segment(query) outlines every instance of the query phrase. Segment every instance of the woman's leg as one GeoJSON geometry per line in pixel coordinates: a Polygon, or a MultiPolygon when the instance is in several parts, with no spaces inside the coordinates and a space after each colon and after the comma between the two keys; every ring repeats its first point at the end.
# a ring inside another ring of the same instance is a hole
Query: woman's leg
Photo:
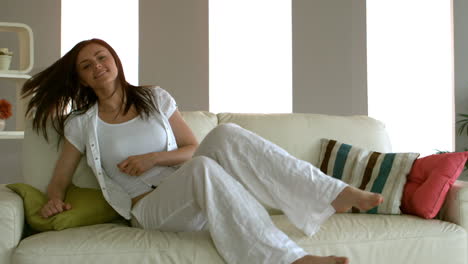
{"type": "Polygon", "coordinates": [[[166,179],[152,192],[146,196],[135,205],[132,212],[135,217],[143,228],[158,229],[162,231],[190,231],[199,230],[207,226],[218,251],[227,263],[291,263],[304,257],[307,253],[293,242],[273,224],[270,217],[262,205],[238,182],[213,160],[207,157],[199,156],[186,163],[173,174],[166,179]]]}
{"type": "Polygon", "coordinates": [[[326,175],[309,163],[295,158],[283,149],[257,135],[234,124],[223,124],[213,129],[205,138],[200,145],[194,156],[200,155],[209,157],[215,160],[231,175],[242,184],[262,203],[268,206],[282,210],[294,225],[302,230],[309,236],[317,232],[321,224],[336,211],[343,212],[355,205],[361,207],[375,204],[366,200],[370,194],[350,187],[343,182],[326,175]],[[350,193],[353,195],[342,195],[350,193]]]}

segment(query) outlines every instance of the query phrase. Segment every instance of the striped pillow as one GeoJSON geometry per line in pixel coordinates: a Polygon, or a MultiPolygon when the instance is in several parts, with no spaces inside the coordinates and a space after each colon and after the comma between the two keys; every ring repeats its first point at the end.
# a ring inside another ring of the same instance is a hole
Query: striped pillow
{"type": "MultiPolygon", "coordinates": [[[[382,153],[366,150],[346,144],[335,141],[337,140],[322,139],[321,151],[319,164],[322,172],[333,177],[341,180],[355,187],[368,191],[382,194],[384,198],[384,202],[376,208],[367,211],[367,213],[376,214],[401,214],[400,207],[403,190],[408,175],[411,170],[413,163],[418,157],[420,153],[382,153]]],[[[357,208],[353,208],[351,212],[356,213],[360,212],[357,208]]]]}

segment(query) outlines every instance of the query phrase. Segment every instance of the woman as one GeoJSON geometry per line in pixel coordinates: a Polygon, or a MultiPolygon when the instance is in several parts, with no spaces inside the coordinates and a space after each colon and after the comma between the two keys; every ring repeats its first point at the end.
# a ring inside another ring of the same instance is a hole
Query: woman
{"type": "Polygon", "coordinates": [[[380,204],[383,200],[380,195],[362,191],[325,175],[309,163],[296,159],[274,144],[234,124],[221,125],[211,131],[199,146],[192,132],[181,116],[172,97],[161,88],[131,86],[126,80],[120,60],[113,48],[100,39],[91,39],[79,43],[57,62],[25,83],[22,92],[24,96],[32,96],[26,113],[34,112],[33,126],[38,133],[42,131],[47,140],[46,123],[51,120],[55,129],[63,140],[63,148],[48,187],[49,200],[39,212],[46,218],[70,209],[72,205],[64,203],[64,193],[71,180],[81,156],[85,155],[89,164],[96,176],[105,198],[118,213],[131,221],[133,226],[164,231],[192,231],[208,228],[218,251],[227,263],[350,263],[346,257],[322,257],[309,255],[275,227],[266,211],[259,202],[281,210],[285,213],[293,224],[310,236],[318,230],[321,223],[335,212],[345,212],[353,206],[365,211],[380,204]],[[71,105],[72,113],[66,114],[71,105]]]}

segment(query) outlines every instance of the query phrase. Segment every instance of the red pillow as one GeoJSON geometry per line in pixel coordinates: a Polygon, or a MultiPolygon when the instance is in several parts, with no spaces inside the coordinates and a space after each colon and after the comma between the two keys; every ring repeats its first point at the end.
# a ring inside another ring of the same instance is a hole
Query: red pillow
{"type": "Polygon", "coordinates": [[[416,160],[408,177],[403,193],[401,209],[403,213],[416,215],[427,219],[434,218],[439,211],[445,200],[447,193],[462,171],[468,158],[468,152],[460,152],[456,153],[452,153],[436,154],[422,158],[416,160]]]}

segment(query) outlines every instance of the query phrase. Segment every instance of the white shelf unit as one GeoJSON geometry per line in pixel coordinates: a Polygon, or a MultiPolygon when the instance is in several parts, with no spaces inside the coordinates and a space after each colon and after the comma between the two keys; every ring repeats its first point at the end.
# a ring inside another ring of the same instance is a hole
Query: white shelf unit
{"type": "Polygon", "coordinates": [[[0,134],[0,139],[23,139],[24,137],[24,131],[1,131],[0,134]]]}
{"type": "MultiPolygon", "coordinates": [[[[31,29],[28,25],[20,23],[16,23],[0,22],[0,32],[11,32],[16,33],[19,41],[19,45],[18,54],[13,54],[13,56],[18,55],[19,59],[19,69],[7,71],[8,72],[19,74],[25,74],[29,73],[32,69],[34,62],[34,54],[33,45],[34,47],[33,38],[33,34],[31,29]]],[[[6,48],[5,46],[0,48],[6,48]]]]}
{"type": "MultiPolygon", "coordinates": [[[[25,24],[19,23],[0,22],[0,34],[3,32],[11,32],[16,33],[19,41],[19,45],[18,54],[13,54],[13,56],[17,55],[19,59],[19,64],[18,69],[13,69],[6,71],[0,71],[0,79],[7,80],[14,82],[16,86],[16,110],[14,114],[16,121],[16,131],[0,131],[0,139],[22,139],[24,135],[25,108],[28,100],[21,98],[21,89],[25,81],[32,77],[28,74],[32,69],[34,60],[33,39],[33,34],[31,28],[25,24]]],[[[1,93],[1,86],[0,88],[0,95],[1,93]]]]}

